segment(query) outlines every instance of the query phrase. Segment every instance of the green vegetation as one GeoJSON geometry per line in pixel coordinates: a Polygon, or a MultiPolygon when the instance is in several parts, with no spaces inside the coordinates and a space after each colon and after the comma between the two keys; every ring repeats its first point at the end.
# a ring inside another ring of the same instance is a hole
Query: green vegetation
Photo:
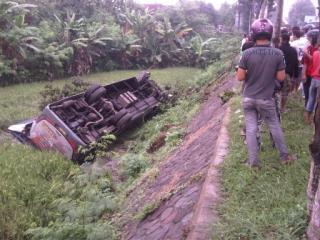
{"type": "Polygon", "coordinates": [[[69,174],[74,167],[73,164],[67,161],[57,154],[49,153],[42,153],[24,146],[11,146],[6,144],[0,146],[1,155],[0,156],[0,167],[1,171],[0,176],[0,202],[0,239],[22,239],[22,234],[21,229],[32,226],[43,226],[48,225],[55,215],[52,206],[53,201],[60,196],[61,192],[60,187],[64,184],[64,179],[68,179],[69,174]]]}
{"type": "MultiPolygon", "coordinates": [[[[195,68],[188,68],[184,67],[176,68],[158,69],[150,70],[152,74],[150,77],[163,87],[168,86],[177,91],[182,97],[183,93],[181,90],[185,91],[190,87],[203,86],[209,79],[213,79],[223,73],[227,67],[229,67],[235,54],[237,53],[238,39],[229,34],[217,40],[215,49],[220,53],[221,60],[210,65],[206,70],[202,70],[195,68]]],[[[39,107],[42,100],[39,94],[49,82],[40,82],[38,83],[30,83],[26,85],[22,84],[0,88],[0,129],[6,127],[10,124],[36,116],[39,112],[39,107]]],[[[114,71],[101,73],[97,73],[81,77],[85,82],[105,84],[137,75],[140,70],[131,70],[129,71],[114,71]]],[[[71,82],[72,78],[65,78],[67,79],[56,80],[51,83],[53,88],[62,86],[71,82]]]]}
{"type": "MultiPolygon", "coordinates": [[[[57,155],[50,153],[43,153],[25,146],[20,146],[5,144],[0,146],[1,153],[0,162],[1,168],[0,172],[2,197],[3,196],[0,209],[0,239],[24,239],[27,235],[35,239],[101,239],[95,234],[100,234],[104,240],[106,235],[111,239],[116,238],[115,230],[109,225],[108,220],[115,210],[119,207],[115,197],[120,193],[109,173],[99,173],[98,177],[95,170],[90,175],[81,173],[79,167],[57,155]]],[[[159,115],[155,119],[144,124],[141,129],[135,129],[132,133],[128,133],[129,140],[139,144],[139,148],[132,145],[120,162],[121,167],[120,171],[123,176],[131,181],[138,177],[145,169],[151,165],[150,159],[145,157],[138,161],[136,155],[141,157],[149,137],[156,135],[159,128],[165,124],[171,123],[173,114],[177,122],[181,124],[189,110],[187,100],[182,106],[178,103],[175,107],[159,115]],[[174,110],[180,111],[181,115],[176,117],[174,110]]],[[[33,83],[27,86],[21,85],[12,86],[1,89],[2,106],[7,106],[14,101],[18,102],[9,108],[4,108],[3,113],[7,116],[3,122],[3,126],[10,121],[16,121],[25,116],[30,117],[39,111],[38,105],[41,99],[39,93],[46,83],[33,83]],[[18,94],[20,89],[25,89],[23,98],[18,94]],[[33,99],[33,103],[26,104],[26,99],[33,99]],[[19,110],[24,112],[18,115],[19,110]]],[[[160,83],[176,87],[183,86],[187,89],[201,71],[196,69],[181,68],[152,71],[152,76],[160,80],[160,83]]],[[[122,71],[91,75],[87,79],[91,82],[97,82],[104,78],[104,83],[121,79],[137,74],[137,71],[122,71]]],[[[54,81],[54,86],[61,86],[69,80],[54,81]]]]}
{"type": "MultiPolygon", "coordinates": [[[[180,66],[197,67],[205,68],[210,64],[220,59],[220,52],[216,50],[216,44],[220,35],[214,26],[218,26],[220,17],[222,18],[212,5],[200,2],[196,4],[191,3],[185,3],[180,6],[154,6],[149,9],[130,0],[98,0],[94,1],[58,0],[17,0],[16,2],[8,1],[1,1],[0,6],[0,86],[18,83],[27,83],[44,80],[50,80],[70,76],[79,76],[93,72],[107,71],[123,69],[133,69],[180,66]]],[[[222,12],[231,17],[233,10],[229,7],[229,12],[222,12]]]]}
{"type": "MultiPolygon", "coordinates": [[[[22,84],[0,88],[0,128],[6,128],[9,124],[36,116],[39,112],[39,106],[41,102],[41,98],[40,93],[48,83],[41,82],[39,83],[31,83],[27,85],[22,84]]],[[[170,85],[174,86],[178,89],[182,86],[192,85],[196,76],[202,73],[201,70],[194,68],[170,68],[163,70],[152,70],[151,78],[156,80],[161,86],[170,85]]],[[[115,71],[104,73],[99,73],[86,76],[81,78],[87,82],[91,83],[106,84],[137,75],[140,71],[136,70],[137,71],[115,71]]],[[[56,80],[52,84],[53,87],[62,87],[65,83],[70,83],[71,79],[56,80]]]]}
{"type": "Polygon", "coordinates": [[[233,114],[229,129],[231,139],[230,152],[223,167],[222,187],[223,187],[225,200],[219,208],[220,222],[213,229],[214,235],[213,239],[286,239],[291,240],[303,238],[307,222],[306,200],[306,190],[309,168],[309,156],[308,145],[310,142],[313,130],[310,126],[306,126],[303,122],[303,103],[299,96],[293,96],[288,99],[290,111],[284,114],[282,124],[289,149],[292,153],[298,154],[298,161],[289,166],[282,166],[279,162],[279,157],[277,151],[272,148],[267,131],[264,132],[261,156],[262,162],[262,169],[258,171],[254,171],[246,167],[243,163],[247,158],[246,149],[239,131],[243,125],[243,113],[236,110],[241,109],[240,97],[233,98],[232,110],[233,114]]]}
{"type": "MultiPolygon", "coordinates": [[[[158,173],[157,167],[167,154],[179,144],[184,134],[186,123],[194,116],[200,104],[202,87],[231,68],[232,58],[236,53],[238,38],[220,39],[221,43],[217,48],[221,52],[222,62],[218,62],[208,67],[206,71],[193,68],[171,68],[160,70],[151,70],[152,76],[161,86],[169,86],[174,97],[174,101],[163,107],[155,117],[122,136],[118,141],[124,141],[125,151],[116,152],[114,157],[119,169],[102,170],[103,168],[93,169],[86,173],[82,173],[79,167],[52,153],[43,153],[25,146],[13,145],[9,143],[0,145],[1,154],[0,159],[1,194],[0,220],[0,238],[9,239],[117,239],[117,225],[114,221],[128,192],[139,184],[141,178],[153,181],[158,173]],[[152,142],[158,137],[159,132],[165,132],[165,145],[155,152],[148,154],[147,150],[152,142]],[[113,178],[111,171],[115,171],[123,182],[113,178]]],[[[39,94],[47,83],[32,83],[27,85],[16,85],[0,89],[1,107],[1,113],[0,122],[2,127],[6,127],[10,123],[29,118],[38,114],[41,98],[39,94]]],[[[89,82],[106,83],[136,75],[139,71],[119,71],[89,75],[84,80],[89,82]]],[[[62,87],[69,79],[52,82],[54,87],[62,87]]]]}

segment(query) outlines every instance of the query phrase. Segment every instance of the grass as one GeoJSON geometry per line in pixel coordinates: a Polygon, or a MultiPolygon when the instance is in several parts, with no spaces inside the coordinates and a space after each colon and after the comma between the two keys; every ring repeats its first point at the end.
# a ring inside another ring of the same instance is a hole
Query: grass
{"type": "MultiPolygon", "coordinates": [[[[38,83],[22,84],[0,88],[0,128],[5,128],[10,124],[31,118],[39,114],[40,93],[48,82],[36,82],[38,83]]],[[[169,85],[174,86],[178,89],[184,86],[190,86],[194,85],[195,79],[202,71],[194,68],[172,68],[151,70],[151,78],[157,82],[162,86],[169,85]]],[[[138,75],[139,71],[114,71],[112,72],[98,73],[80,77],[83,79],[91,83],[106,84],[138,75]]],[[[62,86],[66,83],[71,81],[71,78],[53,81],[52,86],[62,86]]]]}
{"type": "Polygon", "coordinates": [[[60,188],[54,188],[54,186],[61,186],[63,183],[63,179],[67,179],[70,172],[74,167],[73,164],[57,154],[40,152],[21,145],[15,146],[4,144],[0,146],[0,235],[0,239],[23,239],[23,234],[20,230],[32,226],[45,226],[51,221],[54,215],[50,204],[59,197],[60,192],[60,188]],[[18,151],[19,157],[16,156],[18,151]]]}
{"type": "MultiPolygon", "coordinates": [[[[189,68],[173,68],[151,71],[152,78],[162,86],[169,85],[178,92],[180,99],[171,107],[162,109],[160,113],[134,130],[128,132],[123,137],[128,147],[123,155],[116,155],[120,167],[119,172],[124,180],[121,184],[115,181],[107,171],[98,176],[82,173],[79,168],[56,154],[39,152],[26,146],[13,145],[10,143],[0,144],[0,203],[0,239],[30,239],[35,240],[58,239],[107,239],[118,239],[115,224],[110,224],[113,215],[117,215],[125,206],[121,205],[126,194],[143,182],[140,178],[147,177],[149,181],[154,181],[158,173],[157,167],[170,151],[177,147],[184,135],[187,122],[195,115],[201,103],[201,87],[206,85],[210,80],[215,79],[223,72],[230,68],[232,51],[228,47],[226,57],[209,67],[206,71],[189,68]],[[166,132],[166,144],[155,153],[149,155],[146,151],[152,141],[157,138],[160,131],[167,125],[171,126],[166,132]]],[[[23,85],[17,85],[4,88],[0,88],[0,129],[5,127],[12,123],[35,116],[39,113],[38,105],[40,101],[39,93],[47,83],[42,82],[23,85]]],[[[104,84],[136,75],[139,71],[118,71],[113,72],[94,74],[84,77],[85,80],[104,84]]],[[[53,85],[63,86],[70,79],[54,81],[53,85]]],[[[225,44],[232,46],[231,42],[236,40],[229,40],[225,44]]]]}
{"type": "MultiPolygon", "coordinates": [[[[0,144],[0,194],[0,239],[24,239],[28,236],[33,239],[82,239],[78,236],[87,236],[89,240],[92,234],[108,235],[110,240],[117,238],[114,228],[108,224],[108,220],[112,214],[119,206],[116,195],[121,191],[115,186],[109,186],[113,181],[108,174],[92,180],[87,175],[79,173],[79,168],[59,155],[50,153],[43,153],[25,146],[6,144],[0,144]],[[98,220],[104,216],[108,216],[105,221],[98,220]]],[[[151,156],[146,156],[145,150],[149,143],[158,133],[163,126],[170,123],[180,125],[194,114],[198,105],[194,101],[184,99],[179,101],[175,106],[164,111],[153,119],[128,133],[126,137],[133,143],[121,161],[121,173],[132,181],[148,168],[152,166],[151,156]]],[[[38,113],[39,92],[46,83],[34,83],[29,85],[18,85],[0,89],[2,101],[1,106],[11,106],[2,109],[1,121],[3,127],[9,122],[13,122],[30,117],[38,113]],[[16,93],[26,88],[23,99],[16,93]],[[32,99],[33,103],[26,101],[26,99],[32,99]]],[[[161,85],[169,85],[174,88],[186,89],[190,86],[195,85],[195,79],[202,70],[183,68],[157,70],[152,72],[153,79],[158,80],[161,85]]],[[[120,80],[138,73],[131,71],[116,73],[96,74],[87,78],[92,82],[102,79],[120,80]]],[[[162,154],[175,146],[181,137],[176,131],[169,131],[168,144],[162,149],[162,154]]],[[[53,83],[61,86],[66,82],[62,80],[53,83]]],[[[90,239],[99,239],[97,235],[90,239]]]]}
{"type": "MultiPolygon", "coordinates": [[[[90,232],[99,233],[102,226],[109,231],[110,239],[114,239],[116,235],[110,226],[105,221],[99,222],[100,217],[105,214],[110,215],[119,206],[115,200],[117,192],[106,190],[112,181],[108,175],[92,180],[79,172],[79,168],[59,155],[50,153],[43,153],[25,146],[7,144],[0,144],[0,199],[1,203],[0,210],[0,239],[25,239],[25,233],[26,229],[33,239],[63,239],[67,236],[72,240],[78,232],[81,236],[87,236],[90,232]],[[89,229],[83,231],[84,226],[89,229]],[[72,223],[73,227],[67,224],[72,223]],[[96,225],[92,225],[93,221],[96,225]]],[[[154,121],[149,121],[126,136],[134,142],[139,142],[138,146],[132,146],[122,160],[122,170],[123,174],[133,178],[138,177],[151,163],[150,159],[143,156],[149,138],[157,134],[160,128],[168,122],[181,123],[194,105],[185,100],[174,107],[155,117],[154,121]]],[[[2,113],[0,119],[2,126],[6,126],[9,122],[13,122],[36,115],[38,111],[39,93],[46,83],[33,83],[28,85],[17,85],[0,89],[2,113]],[[17,93],[23,90],[23,97],[17,93]]],[[[158,80],[160,85],[169,85],[175,88],[191,86],[195,78],[201,71],[197,69],[179,68],[152,71],[153,79],[158,80]]],[[[139,73],[132,71],[121,71],[108,73],[91,75],[85,78],[91,82],[96,82],[100,79],[104,79],[103,83],[126,78],[139,73]]],[[[57,85],[63,85],[67,80],[61,80],[53,83],[57,85]]],[[[95,237],[91,239],[99,239],[95,237]]]]}
{"type": "Polygon", "coordinates": [[[309,157],[308,145],[311,139],[313,130],[310,126],[306,126],[303,122],[303,103],[299,96],[294,96],[289,99],[289,104],[290,112],[283,114],[282,124],[284,131],[287,144],[290,152],[298,155],[298,161],[290,166],[280,166],[278,152],[272,148],[267,131],[264,132],[262,151],[260,156],[262,161],[262,169],[258,171],[253,171],[244,166],[242,162],[247,158],[246,148],[240,135],[240,130],[243,125],[243,113],[236,110],[241,108],[240,97],[234,98],[232,102],[232,109],[234,113],[229,127],[229,131],[231,136],[230,151],[222,170],[222,185],[225,199],[219,208],[220,222],[213,227],[213,239],[286,239],[290,240],[299,239],[303,239],[307,221],[306,202],[307,204],[306,194],[309,166],[309,157]]]}
{"type": "Polygon", "coordinates": [[[109,223],[107,216],[113,213],[118,207],[114,188],[112,180],[109,174],[105,173],[98,175],[81,173],[80,169],[70,161],[66,161],[61,155],[50,152],[41,152],[27,146],[19,145],[1,144],[0,150],[0,239],[39,239],[43,240],[50,239],[89,239],[102,240],[106,238],[112,240],[117,238],[116,230],[109,223]]]}

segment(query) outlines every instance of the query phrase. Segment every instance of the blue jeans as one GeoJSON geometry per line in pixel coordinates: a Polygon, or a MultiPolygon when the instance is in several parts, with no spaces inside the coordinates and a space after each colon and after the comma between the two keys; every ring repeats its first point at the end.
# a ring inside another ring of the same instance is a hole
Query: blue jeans
{"type": "Polygon", "coordinates": [[[275,103],[274,99],[261,99],[243,98],[243,104],[246,127],[246,137],[248,153],[249,156],[248,163],[252,165],[260,165],[259,150],[257,138],[258,124],[258,115],[260,114],[262,118],[266,123],[272,136],[274,143],[280,154],[280,159],[283,160],[287,159],[288,153],[287,146],[286,146],[282,129],[280,125],[279,119],[277,115],[275,103]]]}
{"type": "Polygon", "coordinates": [[[306,111],[311,112],[315,111],[314,110],[317,94],[317,88],[320,87],[320,79],[316,79],[312,78],[311,83],[309,90],[309,94],[308,101],[306,105],[306,111]]]}

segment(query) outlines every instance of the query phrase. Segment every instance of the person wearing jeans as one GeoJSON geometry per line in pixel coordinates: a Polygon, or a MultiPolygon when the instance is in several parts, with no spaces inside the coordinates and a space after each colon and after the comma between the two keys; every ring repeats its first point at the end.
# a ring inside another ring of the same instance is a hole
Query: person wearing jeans
{"type": "Polygon", "coordinates": [[[280,154],[281,163],[286,164],[295,160],[295,157],[289,154],[285,142],[284,137],[276,111],[275,101],[273,97],[274,90],[276,85],[274,80],[284,81],[286,76],[284,58],[282,51],[278,49],[271,47],[270,43],[273,31],[272,23],[267,19],[259,19],[252,24],[251,31],[255,46],[249,49],[244,51],[241,57],[237,73],[237,80],[244,81],[243,100],[243,104],[246,127],[246,139],[249,158],[246,163],[247,167],[260,168],[260,163],[257,137],[258,125],[258,115],[260,114],[262,118],[266,123],[272,135],[275,144],[280,154]]]}
{"type": "Polygon", "coordinates": [[[307,104],[309,96],[309,91],[311,84],[313,68],[312,56],[314,52],[318,49],[317,43],[319,35],[319,30],[317,29],[313,29],[315,30],[310,30],[307,34],[307,38],[310,43],[310,45],[305,49],[303,59],[304,68],[302,80],[303,80],[303,87],[305,99],[305,108],[307,104]]]}
{"type": "Polygon", "coordinates": [[[317,96],[317,88],[319,88],[320,86],[320,77],[319,79],[315,78],[312,78],[311,83],[309,90],[309,96],[308,101],[306,107],[306,111],[310,113],[312,113],[314,109],[317,96]]]}
{"type": "Polygon", "coordinates": [[[320,53],[319,49],[312,53],[312,65],[311,78],[312,76],[311,84],[309,90],[309,96],[307,104],[306,103],[304,118],[307,123],[311,123],[312,121],[312,113],[313,113],[317,95],[317,88],[320,87],[320,53]]]}
{"type": "Polygon", "coordinates": [[[246,138],[249,156],[248,163],[251,166],[260,166],[259,153],[259,149],[256,135],[258,130],[258,115],[260,115],[267,125],[271,134],[276,147],[280,153],[280,159],[285,160],[288,155],[288,151],[285,143],[283,134],[276,111],[275,100],[273,99],[263,99],[243,98],[243,105],[245,118],[246,130],[246,138]]]}

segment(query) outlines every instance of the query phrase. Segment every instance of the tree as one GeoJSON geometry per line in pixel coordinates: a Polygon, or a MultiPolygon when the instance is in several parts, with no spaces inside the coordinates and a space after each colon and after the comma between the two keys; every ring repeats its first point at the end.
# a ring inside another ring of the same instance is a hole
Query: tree
{"type": "Polygon", "coordinates": [[[267,18],[269,19],[273,19],[273,14],[276,10],[276,8],[275,4],[276,0],[267,0],[267,18]]]}
{"type": "Polygon", "coordinates": [[[26,19],[26,15],[31,13],[31,10],[36,8],[38,6],[31,4],[20,4],[16,2],[7,2],[5,3],[0,3],[0,58],[1,62],[0,67],[0,77],[7,79],[11,79],[19,70],[19,66],[23,64],[25,60],[28,56],[30,52],[39,52],[38,44],[42,41],[39,37],[39,29],[35,27],[28,25],[25,20],[26,19]]]}
{"type": "Polygon", "coordinates": [[[297,0],[292,6],[289,12],[288,21],[289,19],[289,24],[292,26],[301,26],[305,24],[304,20],[305,16],[310,15],[315,15],[315,8],[311,0],[297,0]]]}
{"type": "Polygon", "coordinates": [[[284,1],[282,0],[277,0],[276,20],[275,22],[274,31],[274,43],[275,47],[279,47],[278,46],[280,42],[280,30],[282,23],[283,9],[284,1]]]}
{"type": "Polygon", "coordinates": [[[248,32],[250,31],[250,27],[253,20],[259,17],[260,12],[263,6],[263,1],[261,0],[238,0],[237,8],[236,21],[237,29],[243,32],[248,32]]]}
{"type": "Polygon", "coordinates": [[[231,5],[227,3],[223,3],[221,6],[220,10],[218,11],[219,17],[218,23],[221,25],[223,25],[228,28],[232,28],[233,27],[235,22],[234,20],[235,12],[236,12],[235,5],[231,5]]]}
{"type": "Polygon", "coordinates": [[[185,17],[186,22],[191,28],[196,29],[197,29],[198,34],[199,33],[203,36],[207,36],[210,29],[214,29],[218,24],[218,13],[211,4],[207,4],[203,2],[199,1],[194,1],[186,0],[184,1],[180,1],[180,6],[183,13],[185,17]]]}
{"type": "Polygon", "coordinates": [[[309,147],[310,153],[312,157],[310,170],[308,188],[307,192],[308,198],[308,215],[309,223],[307,231],[307,235],[308,239],[313,240],[320,238],[320,229],[319,225],[320,219],[320,210],[319,206],[320,200],[320,144],[320,99],[318,95],[317,102],[314,115],[314,134],[313,139],[309,147]]]}
{"type": "Polygon", "coordinates": [[[265,17],[265,13],[267,6],[267,0],[263,0],[260,11],[259,18],[264,18],[265,17]]]}

